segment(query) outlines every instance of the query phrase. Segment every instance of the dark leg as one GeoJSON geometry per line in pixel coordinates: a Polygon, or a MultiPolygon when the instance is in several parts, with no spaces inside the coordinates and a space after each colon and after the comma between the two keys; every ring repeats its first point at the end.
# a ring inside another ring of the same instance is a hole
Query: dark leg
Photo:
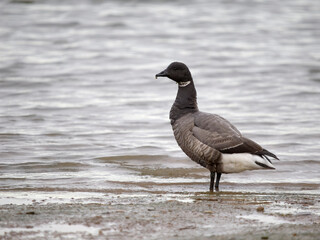
{"type": "Polygon", "coordinates": [[[214,181],[215,177],[215,172],[211,171],[210,174],[210,192],[213,192],[214,181]]]}
{"type": "Polygon", "coordinates": [[[221,177],[221,173],[217,173],[217,177],[215,186],[215,190],[218,191],[219,191],[219,182],[221,177]]]}

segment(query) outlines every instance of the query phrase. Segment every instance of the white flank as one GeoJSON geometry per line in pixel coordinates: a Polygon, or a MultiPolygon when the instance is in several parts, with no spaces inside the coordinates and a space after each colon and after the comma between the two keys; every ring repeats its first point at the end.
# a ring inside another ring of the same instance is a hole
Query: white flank
{"type": "Polygon", "coordinates": [[[270,162],[265,159],[258,156],[247,153],[239,153],[237,154],[222,154],[222,160],[223,168],[222,166],[223,173],[236,173],[248,170],[264,169],[268,169],[257,164],[256,162],[258,162],[269,167],[273,169],[275,169],[275,168],[270,162]]]}

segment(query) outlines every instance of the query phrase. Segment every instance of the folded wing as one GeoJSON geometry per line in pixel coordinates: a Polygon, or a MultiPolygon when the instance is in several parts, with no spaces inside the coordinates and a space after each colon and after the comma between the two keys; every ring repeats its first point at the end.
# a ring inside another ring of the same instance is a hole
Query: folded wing
{"type": "Polygon", "coordinates": [[[273,158],[278,159],[274,154],[264,149],[258,144],[251,140],[242,136],[238,129],[225,119],[217,115],[199,112],[194,115],[194,126],[192,130],[193,134],[198,140],[207,145],[223,153],[249,153],[253,154],[258,155],[265,158],[269,161],[268,156],[273,158]]]}

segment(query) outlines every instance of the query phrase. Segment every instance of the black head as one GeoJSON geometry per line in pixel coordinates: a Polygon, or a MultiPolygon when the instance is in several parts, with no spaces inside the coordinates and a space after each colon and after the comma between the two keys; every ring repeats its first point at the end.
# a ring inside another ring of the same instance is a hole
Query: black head
{"type": "Polygon", "coordinates": [[[187,81],[192,81],[191,73],[190,72],[188,68],[184,63],[178,62],[173,62],[163,71],[155,75],[157,76],[154,77],[167,77],[173,80],[178,83],[189,82],[187,81]]]}

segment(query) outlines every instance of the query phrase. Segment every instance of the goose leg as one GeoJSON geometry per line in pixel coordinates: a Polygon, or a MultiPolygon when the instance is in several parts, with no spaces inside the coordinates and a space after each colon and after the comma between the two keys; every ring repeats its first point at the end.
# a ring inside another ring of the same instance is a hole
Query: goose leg
{"type": "Polygon", "coordinates": [[[215,173],[216,172],[210,171],[210,192],[213,192],[214,181],[215,177],[215,173]]]}
{"type": "Polygon", "coordinates": [[[219,191],[219,182],[221,177],[221,173],[217,173],[217,177],[215,186],[215,190],[218,191],[219,191]]]}

